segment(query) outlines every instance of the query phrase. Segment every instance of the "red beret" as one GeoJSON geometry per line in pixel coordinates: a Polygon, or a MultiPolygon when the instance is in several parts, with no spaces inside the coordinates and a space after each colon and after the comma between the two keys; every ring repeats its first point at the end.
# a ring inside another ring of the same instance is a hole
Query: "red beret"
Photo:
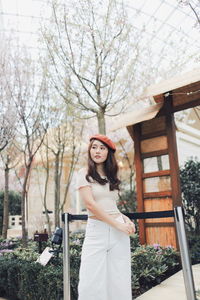
{"type": "Polygon", "coordinates": [[[113,143],[111,139],[104,135],[100,134],[95,134],[97,135],[94,135],[90,137],[90,141],[93,139],[95,139],[103,142],[104,143],[115,152],[116,151],[116,147],[114,143],[113,143]]]}

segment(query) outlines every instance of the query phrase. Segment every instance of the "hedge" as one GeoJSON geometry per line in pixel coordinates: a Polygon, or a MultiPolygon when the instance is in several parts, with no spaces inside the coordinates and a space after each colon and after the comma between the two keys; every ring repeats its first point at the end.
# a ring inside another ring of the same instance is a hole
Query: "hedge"
{"type": "MultiPolygon", "coordinates": [[[[29,249],[18,248],[14,249],[12,253],[8,253],[0,256],[0,296],[8,297],[11,300],[59,300],[63,299],[63,291],[62,254],[58,257],[53,257],[47,265],[43,266],[35,262],[38,256],[36,244],[34,242],[30,242],[29,249]]],[[[179,269],[179,254],[171,247],[163,248],[158,245],[150,246],[143,246],[139,245],[138,238],[137,236],[131,238],[132,279],[133,297],[137,296],[158,283],[179,269]]],[[[70,245],[71,290],[72,300],[77,300],[77,289],[81,250],[84,234],[77,234],[71,235],[70,242],[70,245]]]]}

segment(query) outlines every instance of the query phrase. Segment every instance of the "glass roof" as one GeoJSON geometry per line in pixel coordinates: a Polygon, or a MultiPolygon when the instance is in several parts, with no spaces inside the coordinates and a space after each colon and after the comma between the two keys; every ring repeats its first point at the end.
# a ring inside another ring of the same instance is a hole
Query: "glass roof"
{"type": "MultiPolygon", "coordinates": [[[[173,58],[171,68],[176,68],[176,65],[182,63],[186,69],[191,69],[198,66],[200,59],[200,24],[197,24],[197,18],[194,12],[186,2],[190,2],[195,10],[200,16],[200,0],[189,1],[167,0],[123,0],[127,11],[128,19],[134,30],[138,32],[144,48],[149,48],[155,54],[152,58],[153,65],[163,64],[161,69],[169,68],[168,64],[169,60],[173,58]],[[188,63],[188,57],[190,58],[188,63]]],[[[38,49],[38,45],[39,31],[41,20],[49,17],[50,12],[48,9],[47,1],[43,0],[0,0],[0,33],[9,36],[14,33],[13,42],[19,47],[24,44],[31,49],[38,49]]],[[[101,0],[103,2],[108,0],[101,0]]]]}

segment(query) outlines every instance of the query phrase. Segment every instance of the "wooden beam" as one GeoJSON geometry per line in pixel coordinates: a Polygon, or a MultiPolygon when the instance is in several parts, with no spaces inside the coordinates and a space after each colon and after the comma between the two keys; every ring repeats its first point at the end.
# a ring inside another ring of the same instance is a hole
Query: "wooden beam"
{"type": "Polygon", "coordinates": [[[148,158],[158,156],[164,155],[168,154],[168,149],[163,149],[165,150],[161,150],[149,152],[143,153],[141,154],[142,158],[148,158]]]}
{"type": "Polygon", "coordinates": [[[175,225],[175,223],[173,222],[151,222],[151,223],[149,222],[147,223],[145,223],[145,227],[174,227],[175,225]]]}
{"type": "Polygon", "coordinates": [[[155,137],[166,135],[166,130],[161,130],[159,131],[150,133],[142,135],[142,140],[143,140],[155,137]]]}
{"type": "Polygon", "coordinates": [[[144,193],[144,199],[157,198],[170,197],[172,196],[172,192],[170,189],[170,191],[154,192],[152,192],[144,193]]]}
{"type": "Polygon", "coordinates": [[[173,206],[178,206],[182,205],[181,197],[180,178],[179,170],[178,157],[177,151],[176,134],[176,128],[174,120],[174,116],[172,112],[172,109],[173,97],[171,92],[170,94],[166,99],[166,122],[168,146],[169,154],[170,171],[171,179],[172,196],[173,206]]]}
{"type": "Polygon", "coordinates": [[[133,125],[129,126],[126,127],[133,141],[135,140],[133,128],[133,125]]]}
{"type": "Polygon", "coordinates": [[[175,106],[173,106],[172,111],[175,112],[176,112],[190,108],[192,108],[200,105],[200,98],[198,99],[196,99],[192,101],[185,103],[175,106]]]}
{"type": "Polygon", "coordinates": [[[146,173],[144,173],[142,177],[145,178],[158,177],[162,176],[166,176],[170,175],[170,170],[161,170],[159,171],[152,172],[146,173]]]}
{"type": "MultiPolygon", "coordinates": [[[[135,162],[136,178],[136,184],[137,204],[137,210],[140,212],[144,212],[143,193],[143,182],[142,178],[143,172],[143,164],[141,154],[140,140],[141,136],[141,125],[140,123],[133,126],[134,146],[135,154],[134,158],[135,162]]],[[[141,245],[146,243],[145,229],[144,226],[144,220],[140,219],[139,222],[139,237],[141,245]]]]}

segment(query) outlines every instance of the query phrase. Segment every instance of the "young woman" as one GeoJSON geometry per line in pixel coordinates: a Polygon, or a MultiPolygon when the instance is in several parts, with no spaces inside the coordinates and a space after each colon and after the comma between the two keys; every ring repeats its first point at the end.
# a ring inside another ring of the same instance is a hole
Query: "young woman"
{"type": "Polygon", "coordinates": [[[88,211],[88,218],[85,237],[82,249],[81,261],[78,290],[79,295],[78,300],[132,300],[131,287],[131,272],[130,249],[130,239],[129,235],[135,232],[135,227],[132,221],[120,212],[116,204],[118,197],[119,187],[120,181],[117,176],[118,168],[114,153],[116,150],[115,144],[106,136],[98,134],[91,137],[88,152],[88,168],[80,170],[78,175],[77,182],[80,195],[88,211]]]}

